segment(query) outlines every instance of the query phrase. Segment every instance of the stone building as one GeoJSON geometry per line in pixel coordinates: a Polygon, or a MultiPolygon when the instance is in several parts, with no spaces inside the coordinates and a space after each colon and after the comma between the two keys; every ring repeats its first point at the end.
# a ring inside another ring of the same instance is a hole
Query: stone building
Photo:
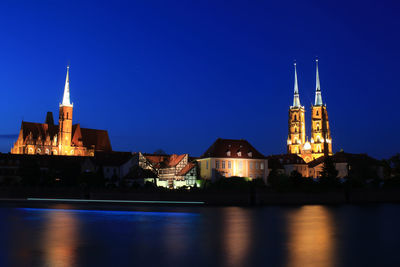
{"type": "Polygon", "coordinates": [[[29,154],[52,155],[85,156],[94,156],[95,152],[101,151],[104,152],[112,152],[111,145],[107,131],[103,130],[90,129],[86,128],[81,128],[79,124],[73,125],[73,105],[70,101],[69,72],[69,67],[67,67],[67,72],[62,103],[59,106],[59,124],[55,125],[51,111],[47,114],[45,123],[35,123],[22,121],[18,138],[11,150],[11,154],[29,154]]]}
{"type": "Polygon", "coordinates": [[[318,67],[318,60],[316,60],[316,85],[315,102],[311,109],[311,137],[310,141],[306,140],[305,119],[305,111],[304,106],[301,106],[300,102],[298,85],[296,63],[295,64],[295,72],[294,95],[293,105],[289,109],[288,129],[287,150],[287,154],[296,154],[303,158],[307,163],[322,156],[332,155],[332,140],[330,131],[328,115],[326,106],[322,101],[321,90],[318,67]]]}

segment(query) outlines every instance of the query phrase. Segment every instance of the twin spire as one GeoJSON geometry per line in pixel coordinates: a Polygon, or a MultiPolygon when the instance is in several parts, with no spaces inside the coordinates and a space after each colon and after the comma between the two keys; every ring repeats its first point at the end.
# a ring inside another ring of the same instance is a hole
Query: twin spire
{"type": "MultiPolygon", "coordinates": [[[[318,66],[318,59],[316,59],[316,85],[315,104],[313,105],[317,106],[321,106],[323,105],[321,92],[319,75],[318,66]]],[[[301,106],[300,102],[298,84],[297,74],[296,61],[294,64],[295,73],[294,90],[294,92],[293,107],[300,108],[301,106]]]]}
{"type": "Polygon", "coordinates": [[[294,92],[293,107],[299,108],[301,107],[299,95],[298,84],[297,75],[296,62],[294,63],[295,73],[295,79],[294,88],[294,92]]]}
{"type": "Polygon", "coordinates": [[[61,106],[70,106],[72,107],[73,105],[70,100],[70,96],[69,79],[69,66],[67,66],[67,71],[65,84],[63,98],[61,106]]]}

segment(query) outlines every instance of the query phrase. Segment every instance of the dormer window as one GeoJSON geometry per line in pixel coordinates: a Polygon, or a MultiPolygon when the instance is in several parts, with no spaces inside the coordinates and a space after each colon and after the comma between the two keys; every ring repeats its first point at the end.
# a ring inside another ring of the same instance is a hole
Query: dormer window
{"type": "Polygon", "coordinates": [[[231,156],[231,151],[229,150],[227,150],[226,153],[227,156],[231,156]]]}
{"type": "Polygon", "coordinates": [[[242,156],[242,154],[240,150],[237,151],[237,156],[240,157],[242,156]]]}
{"type": "Polygon", "coordinates": [[[249,151],[248,153],[248,157],[252,157],[252,151],[249,151]]]}

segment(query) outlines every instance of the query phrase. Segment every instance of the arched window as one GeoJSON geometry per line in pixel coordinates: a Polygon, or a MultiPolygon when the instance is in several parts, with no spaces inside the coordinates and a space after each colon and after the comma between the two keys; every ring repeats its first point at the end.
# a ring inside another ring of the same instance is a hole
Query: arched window
{"type": "Polygon", "coordinates": [[[294,118],[295,122],[297,119],[297,115],[295,113],[294,118]]]}
{"type": "Polygon", "coordinates": [[[316,112],[317,117],[319,114],[318,109],[316,112]]]}

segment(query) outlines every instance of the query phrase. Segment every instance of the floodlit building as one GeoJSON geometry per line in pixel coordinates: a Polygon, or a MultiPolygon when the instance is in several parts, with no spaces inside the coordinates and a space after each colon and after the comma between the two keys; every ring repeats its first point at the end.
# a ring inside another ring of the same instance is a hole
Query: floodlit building
{"type": "Polygon", "coordinates": [[[266,182],[268,174],[268,162],[266,158],[251,145],[248,141],[241,139],[242,140],[224,139],[218,138],[197,161],[200,169],[200,176],[204,179],[210,179],[213,181],[221,177],[229,178],[230,177],[245,177],[253,179],[261,178],[266,182]]]}
{"type": "MultiPolygon", "coordinates": [[[[197,177],[197,167],[195,163],[191,162],[190,158],[188,154],[183,154],[179,155],[175,154],[169,155],[147,154],[139,152],[138,157],[138,163],[141,168],[151,170],[156,174],[157,178],[157,186],[161,186],[172,189],[181,187],[185,186],[194,187],[197,177]]],[[[152,179],[148,179],[148,181],[152,181],[152,179]]]]}
{"type": "Polygon", "coordinates": [[[296,64],[295,62],[295,71],[294,94],[293,106],[289,107],[288,133],[287,146],[287,154],[296,154],[303,158],[305,162],[309,162],[322,156],[332,155],[332,140],[330,131],[328,115],[326,105],[322,103],[322,98],[318,66],[318,58],[316,61],[316,83],[315,102],[312,106],[311,115],[311,137],[310,141],[306,140],[305,119],[305,109],[300,103],[298,82],[296,64]]]}
{"type": "Polygon", "coordinates": [[[63,97],[62,103],[59,106],[59,124],[55,126],[52,112],[47,113],[46,119],[45,123],[35,123],[22,121],[21,127],[18,138],[11,150],[11,154],[28,154],[51,155],[86,156],[94,156],[95,152],[101,151],[104,152],[112,152],[111,145],[107,131],[93,129],[81,128],[79,124],[73,125],[72,119],[73,117],[73,104],[70,100],[69,73],[69,67],[67,67],[67,71],[63,97]]]}

